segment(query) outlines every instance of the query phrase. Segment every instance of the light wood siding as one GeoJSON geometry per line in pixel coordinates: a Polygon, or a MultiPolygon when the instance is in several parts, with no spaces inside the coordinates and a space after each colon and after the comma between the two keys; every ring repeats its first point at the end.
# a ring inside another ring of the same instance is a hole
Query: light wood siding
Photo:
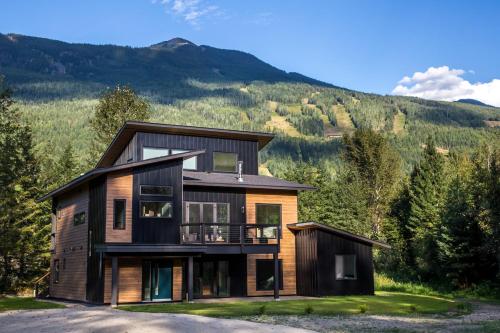
{"type": "Polygon", "coordinates": [[[107,243],[132,243],[132,201],[133,177],[132,173],[127,172],[125,173],[115,173],[107,176],[106,207],[106,230],[105,234],[107,243]],[[114,209],[114,199],[126,199],[126,218],[125,229],[113,229],[114,209]]]}
{"type": "Polygon", "coordinates": [[[179,259],[175,259],[173,263],[173,287],[172,300],[174,301],[178,301],[182,300],[182,290],[183,274],[183,270],[182,261],[179,259]]]}
{"type": "Polygon", "coordinates": [[[71,193],[58,198],[55,227],[55,253],[52,254],[51,269],[50,293],[51,297],[85,301],[86,299],[87,265],[88,221],[88,189],[85,185],[71,192],[71,193]],[[85,212],[85,223],[76,226],[72,223],[75,213],[85,212]],[[59,260],[59,282],[54,284],[54,260],[59,260]]]}
{"type": "MultiPolygon", "coordinates": [[[[297,223],[298,218],[297,211],[297,193],[294,191],[256,191],[248,190],[246,196],[246,213],[247,223],[256,223],[256,204],[260,203],[275,204],[281,204],[282,237],[279,257],[282,261],[283,271],[283,290],[279,290],[281,295],[296,295],[296,273],[295,250],[295,235],[287,228],[286,224],[297,223]]],[[[272,259],[272,254],[249,254],[247,257],[247,292],[248,296],[272,295],[274,291],[256,291],[256,259],[272,259]]]]}
{"type": "MultiPolygon", "coordinates": [[[[118,294],[118,303],[142,302],[142,260],[139,258],[118,258],[118,273],[119,277],[118,294]]],[[[104,303],[111,303],[111,260],[107,259],[105,263],[105,274],[104,297],[104,303]]]]}

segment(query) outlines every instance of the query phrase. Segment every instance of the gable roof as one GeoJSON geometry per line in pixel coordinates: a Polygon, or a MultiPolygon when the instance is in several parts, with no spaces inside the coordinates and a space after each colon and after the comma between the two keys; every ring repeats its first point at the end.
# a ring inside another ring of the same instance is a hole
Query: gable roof
{"type": "Polygon", "coordinates": [[[317,229],[322,230],[326,232],[334,234],[357,241],[362,243],[366,243],[377,246],[389,249],[392,247],[387,243],[375,240],[362,236],[354,234],[344,230],[339,229],[319,223],[315,222],[300,222],[293,224],[288,224],[287,226],[290,230],[295,231],[307,229],[317,229]]]}
{"type": "Polygon", "coordinates": [[[257,175],[249,175],[245,174],[242,176],[243,180],[242,182],[238,181],[238,174],[226,173],[200,172],[190,171],[183,171],[184,179],[184,185],[205,186],[227,187],[238,188],[274,189],[277,190],[314,190],[315,188],[311,186],[297,183],[272,177],[257,175]]]}
{"type": "Polygon", "coordinates": [[[112,165],[132,138],[136,132],[161,133],[194,136],[221,138],[254,141],[258,142],[259,150],[268,144],[275,136],[270,133],[245,131],[210,128],[190,126],[174,125],[156,123],[133,121],[127,121],[122,127],[106,150],[95,167],[107,167],[112,165]]]}
{"type": "Polygon", "coordinates": [[[36,200],[39,202],[64,193],[70,191],[76,187],[96,178],[101,175],[112,172],[126,170],[148,165],[152,165],[180,159],[187,159],[204,153],[206,150],[199,150],[190,152],[154,158],[136,162],[107,167],[96,168],[76,178],[36,200]]]}

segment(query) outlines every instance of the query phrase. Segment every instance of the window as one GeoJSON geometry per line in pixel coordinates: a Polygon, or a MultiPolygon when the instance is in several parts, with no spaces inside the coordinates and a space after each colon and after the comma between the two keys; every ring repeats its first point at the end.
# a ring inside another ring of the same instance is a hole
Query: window
{"type": "Polygon", "coordinates": [[[213,169],[214,171],[225,172],[229,172],[233,173],[237,171],[237,154],[235,153],[213,152],[213,169]]]}
{"type": "Polygon", "coordinates": [[[171,186],[159,186],[145,185],[141,185],[140,188],[140,193],[141,195],[162,196],[172,196],[173,191],[171,186]]]}
{"type": "Polygon", "coordinates": [[[59,260],[57,259],[55,260],[54,261],[54,277],[53,281],[55,284],[59,283],[59,260]]]}
{"type": "MultiPolygon", "coordinates": [[[[281,225],[281,204],[256,204],[256,224],[279,226],[281,225]]],[[[277,233],[280,228],[272,227],[268,228],[264,227],[257,229],[258,233],[257,237],[262,238],[277,238],[277,233]]]]}
{"type": "Polygon", "coordinates": [[[354,280],[357,278],[356,273],[356,255],[335,255],[335,260],[336,280],[354,280]]]}
{"type": "MultiPolygon", "coordinates": [[[[256,284],[257,290],[274,290],[274,260],[270,260],[264,259],[266,260],[256,260],[256,284]]],[[[282,291],[283,289],[283,279],[282,260],[278,260],[279,270],[279,286],[282,291]]]]}
{"type": "Polygon", "coordinates": [[[205,203],[185,202],[185,223],[191,224],[206,223],[229,223],[229,203],[205,203]]]}
{"type": "Polygon", "coordinates": [[[141,217],[154,218],[152,217],[159,218],[172,218],[172,203],[165,201],[140,201],[140,207],[141,217]]]}
{"type": "Polygon", "coordinates": [[[75,226],[78,225],[86,223],[85,222],[85,218],[86,214],[85,212],[81,212],[76,214],[75,213],[73,222],[75,226]]]}
{"type": "Polygon", "coordinates": [[[170,155],[170,149],[164,148],[143,147],[143,160],[144,160],[161,157],[170,155]]]}
{"type": "MultiPolygon", "coordinates": [[[[183,162],[183,169],[188,170],[197,170],[197,156],[195,156],[188,159],[185,159],[183,162]]],[[[172,155],[177,154],[190,152],[188,150],[172,149],[171,152],[172,155]]]]}
{"type": "Polygon", "coordinates": [[[124,199],[115,199],[114,202],[113,229],[125,229],[126,217],[126,200],[124,199]]]}

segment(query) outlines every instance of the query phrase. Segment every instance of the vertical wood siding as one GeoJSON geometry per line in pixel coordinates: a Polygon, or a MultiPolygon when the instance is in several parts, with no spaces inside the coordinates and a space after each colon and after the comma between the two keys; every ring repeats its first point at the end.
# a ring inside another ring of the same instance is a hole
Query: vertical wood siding
{"type": "MultiPolygon", "coordinates": [[[[297,223],[298,218],[297,207],[297,195],[296,191],[261,191],[247,190],[246,199],[246,213],[247,223],[256,223],[256,204],[260,203],[281,204],[282,218],[281,216],[282,230],[281,248],[278,259],[282,259],[283,275],[283,290],[279,290],[281,295],[296,295],[296,273],[295,250],[295,235],[287,228],[286,224],[297,223]]],[[[269,295],[273,295],[273,291],[260,291],[256,290],[256,259],[272,259],[272,254],[249,254],[247,257],[247,294],[250,296],[269,295]]]]}
{"type": "Polygon", "coordinates": [[[317,230],[311,229],[305,229],[307,230],[302,230],[296,234],[296,241],[297,279],[297,294],[299,295],[316,296],[318,288],[317,245],[317,230]]]}
{"type": "Polygon", "coordinates": [[[86,301],[87,263],[87,246],[88,238],[87,233],[89,213],[88,215],[89,195],[87,186],[82,186],[69,194],[59,197],[57,207],[60,212],[58,217],[56,217],[55,236],[55,253],[52,254],[51,267],[50,295],[53,297],[82,301],[86,301]],[[73,218],[75,213],[85,212],[86,219],[85,223],[75,226],[73,222],[73,218]],[[59,260],[59,282],[54,284],[54,260],[59,260]]]}
{"type": "Polygon", "coordinates": [[[183,264],[181,259],[175,259],[173,262],[173,275],[172,284],[173,282],[172,289],[172,300],[174,301],[178,301],[182,300],[183,296],[183,264]]]}
{"type": "Polygon", "coordinates": [[[137,152],[137,135],[135,134],[117,159],[114,163],[114,165],[118,165],[128,163],[134,162],[138,161],[137,152]]]}
{"type": "MultiPolygon", "coordinates": [[[[142,258],[118,258],[118,273],[119,277],[118,302],[121,303],[142,302],[142,258]]],[[[106,260],[105,267],[105,280],[104,303],[111,303],[111,260],[106,260]]]]}
{"type": "Polygon", "coordinates": [[[131,172],[122,172],[120,173],[109,174],[107,178],[106,209],[106,234],[105,232],[106,243],[132,243],[132,208],[133,176],[131,172]],[[113,229],[114,217],[114,199],[122,199],[126,200],[126,208],[125,229],[113,229]]]}
{"type": "Polygon", "coordinates": [[[150,133],[139,132],[136,134],[137,140],[135,144],[136,153],[138,160],[142,160],[142,147],[167,148],[174,149],[195,150],[206,149],[205,154],[198,156],[198,171],[213,171],[213,152],[230,152],[238,154],[238,160],[243,161],[243,173],[248,174],[258,174],[258,143],[255,141],[246,141],[233,139],[217,138],[211,138],[195,136],[177,135],[172,134],[150,133]]]}

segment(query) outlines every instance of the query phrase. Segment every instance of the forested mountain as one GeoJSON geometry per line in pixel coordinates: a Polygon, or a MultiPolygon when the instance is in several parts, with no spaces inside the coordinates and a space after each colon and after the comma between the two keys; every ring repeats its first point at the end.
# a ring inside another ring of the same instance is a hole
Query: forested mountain
{"type": "Polygon", "coordinates": [[[14,97],[24,119],[32,125],[38,154],[58,159],[66,142],[71,142],[83,170],[88,167],[88,148],[91,140],[88,122],[93,113],[98,97],[107,89],[119,85],[128,85],[152,102],[150,121],[240,129],[274,131],[279,135],[261,156],[263,171],[279,175],[294,161],[304,160],[322,164],[330,169],[338,163],[339,137],[358,128],[370,128],[382,133],[392,141],[402,155],[407,171],[418,158],[426,138],[432,135],[440,152],[467,151],[485,142],[499,142],[500,109],[461,103],[436,102],[415,98],[367,94],[333,86],[301,75],[280,70],[247,53],[196,45],[184,39],[176,38],[146,47],[137,48],[109,45],[74,44],[14,34],[0,35],[0,72],[14,91],[14,97]]]}

